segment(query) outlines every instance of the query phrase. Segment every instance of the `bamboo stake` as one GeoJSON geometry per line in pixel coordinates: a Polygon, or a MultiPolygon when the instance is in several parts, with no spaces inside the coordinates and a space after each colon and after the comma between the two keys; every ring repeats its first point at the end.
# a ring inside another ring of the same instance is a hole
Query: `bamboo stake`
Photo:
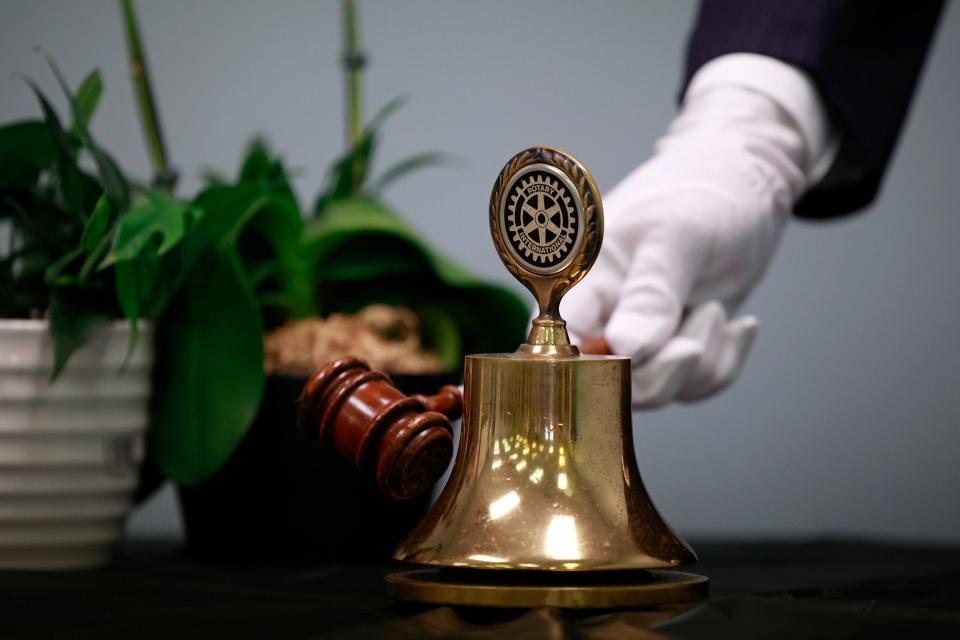
{"type": "Polygon", "coordinates": [[[127,40],[131,76],[140,117],[141,126],[147,147],[154,174],[153,183],[160,188],[171,192],[176,181],[176,174],[170,168],[156,104],[132,0],[120,0],[127,40]]]}
{"type": "Polygon", "coordinates": [[[346,107],[347,127],[347,141],[348,149],[354,147],[361,140],[363,132],[363,112],[361,78],[362,71],[365,61],[363,54],[359,47],[359,38],[356,21],[355,0],[343,0],[344,36],[344,44],[345,48],[343,58],[345,74],[347,101],[346,107]]]}

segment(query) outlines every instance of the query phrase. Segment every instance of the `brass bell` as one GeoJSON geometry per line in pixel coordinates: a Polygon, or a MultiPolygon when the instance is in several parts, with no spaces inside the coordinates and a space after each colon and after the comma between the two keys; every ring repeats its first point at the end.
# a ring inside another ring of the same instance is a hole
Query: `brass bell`
{"type": "Polygon", "coordinates": [[[697,562],[697,556],[660,516],[645,490],[637,468],[632,434],[629,357],[582,355],[570,341],[558,306],[563,295],[588,273],[601,247],[604,218],[598,188],[583,164],[562,150],[539,146],[518,153],[504,167],[494,185],[490,205],[490,225],[494,244],[507,269],[534,294],[540,309],[527,340],[515,353],[466,356],[461,438],[450,480],[424,519],[397,548],[395,559],[425,567],[387,576],[388,593],[399,600],[479,606],[552,606],[576,608],[610,608],[695,600],[706,595],[707,579],[699,575],[659,570],[697,562]]]}

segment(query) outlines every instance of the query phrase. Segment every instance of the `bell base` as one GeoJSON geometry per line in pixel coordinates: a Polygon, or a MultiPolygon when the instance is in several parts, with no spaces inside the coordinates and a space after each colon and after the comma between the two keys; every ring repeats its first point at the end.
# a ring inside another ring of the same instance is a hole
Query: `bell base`
{"type": "Polygon", "coordinates": [[[709,578],[697,574],[668,570],[629,570],[582,572],[537,572],[531,571],[428,568],[403,571],[385,576],[387,596],[400,601],[461,606],[516,608],[529,608],[546,606],[569,609],[611,609],[644,607],[673,603],[694,602],[708,597],[709,578]]]}

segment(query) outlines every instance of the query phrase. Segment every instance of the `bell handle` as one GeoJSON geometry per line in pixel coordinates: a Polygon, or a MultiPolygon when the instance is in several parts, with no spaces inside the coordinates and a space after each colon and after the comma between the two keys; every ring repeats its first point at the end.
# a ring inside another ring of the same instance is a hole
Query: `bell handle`
{"type": "Polygon", "coordinates": [[[586,167],[572,155],[562,149],[545,146],[536,146],[521,151],[508,161],[496,179],[490,199],[489,220],[494,245],[507,270],[533,294],[539,307],[539,314],[533,321],[527,341],[516,352],[529,356],[568,357],[579,355],[578,349],[570,343],[566,323],[560,316],[559,305],[564,294],[585,276],[598,256],[603,236],[603,211],[598,187],[586,167]],[[547,245],[544,230],[549,223],[554,236],[547,245]]]}

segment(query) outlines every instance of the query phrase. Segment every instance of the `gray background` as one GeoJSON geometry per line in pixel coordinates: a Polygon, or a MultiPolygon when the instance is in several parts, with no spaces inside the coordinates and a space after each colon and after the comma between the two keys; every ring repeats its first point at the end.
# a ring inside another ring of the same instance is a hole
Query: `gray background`
{"type": "MultiPolygon", "coordinates": [[[[956,117],[959,112],[960,14],[950,5],[882,196],[868,214],[829,224],[793,224],[766,279],[745,306],[762,319],[761,335],[743,375],[730,391],[708,402],[635,416],[640,468],[650,491],[671,523],[684,534],[759,536],[856,535],[960,543],[960,350],[958,344],[960,214],[954,205],[960,137],[956,117]]],[[[411,100],[388,124],[379,167],[413,152],[437,148],[459,154],[464,166],[425,172],[394,187],[388,198],[428,239],[476,271],[503,282],[509,281],[489,242],[485,208],[492,181],[506,158],[534,142],[564,146],[586,162],[605,191],[644,159],[673,112],[683,46],[694,11],[694,2],[461,2],[380,0],[361,3],[362,35],[372,63],[367,74],[368,108],[405,93],[411,100]]],[[[172,157],[182,173],[181,193],[192,194],[205,167],[233,172],[246,141],[255,133],[265,134],[298,171],[301,196],[312,199],[343,139],[338,2],[205,1],[140,2],[140,16],[172,157]]],[[[125,69],[125,51],[117,5],[112,0],[60,1],[0,1],[0,121],[38,114],[37,105],[17,73],[27,73],[54,94],[54,84],[34,46],[39,44],[56,59],[74,84],[94,65],[103,70],[106,90],[93,131],[131,173],[142,176],[149,172],[125,69]]],[[[132,517],[135,534],[180,531],[172,493],[166,490],[132,517]]]]}

